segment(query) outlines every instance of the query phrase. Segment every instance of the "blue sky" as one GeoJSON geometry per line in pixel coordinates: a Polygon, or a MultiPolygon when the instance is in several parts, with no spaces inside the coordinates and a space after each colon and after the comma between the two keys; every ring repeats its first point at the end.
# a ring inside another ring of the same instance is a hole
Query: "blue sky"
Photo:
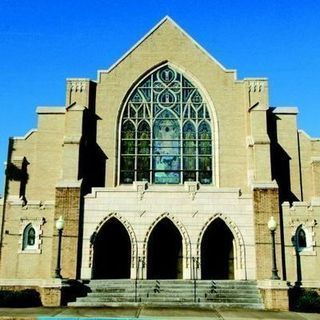
{"type": "Polygon", "coordinates": [[[237,69],[239,79],[246,77],[267,77],[269,82],[271,106],[297,106],[300,110],[298,126],[313,136],[320,136],[320,90],[319,85],[320,63],[320,0],[291,1],[219,0],[160,0],[156,1],[106,0],[51,1],[35,0],[0,0],[0,155],[1,168],[0,177],[0,194],[3,186],[4,170],[3,164],[6,159],[8,136],[22,136],[30,129],[36,127],[36,106],[64,105],[65,97],[65,79],[69,77],[80,77],[96,79],[97,69],[107,69],[167,14],[228,69],[237,69]]]}

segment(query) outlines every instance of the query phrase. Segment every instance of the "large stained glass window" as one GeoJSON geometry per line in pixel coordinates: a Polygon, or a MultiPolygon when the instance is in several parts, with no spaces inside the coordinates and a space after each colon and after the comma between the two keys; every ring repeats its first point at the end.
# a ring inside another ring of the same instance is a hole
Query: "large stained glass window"
{"type": "Polygon", "coordinates": [[[188,181],[198,181],[203,184],[212,184],[212,165],[213,161],[212,152],[212,133],[211,122],[206,102],[196,87],[180,73],[168,66],[164,66],[150,75],[137,86],[130,96],[124,110],[121,121],[120,176],[120,183],[131,183],[135,181],[147,181],[158,184],[178,184],[188,181]]]}

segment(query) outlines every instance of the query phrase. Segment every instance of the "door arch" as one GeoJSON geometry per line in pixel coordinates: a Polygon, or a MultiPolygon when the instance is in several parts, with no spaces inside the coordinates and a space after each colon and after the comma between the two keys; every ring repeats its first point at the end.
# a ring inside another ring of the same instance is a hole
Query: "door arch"
{"type": "Polygon", "coordinates": [[[209,224],[204,233],[201,242],[201,279],[234,279],[234,238],[232,233],[226,224],[221,218],[215,219],[209,224]]]}
{"type": "Polygon", "coordinates": [[[162,218],[153,229],[148,239],[147,254],[147,279],[182,279],[182,270],[183,266],[182,259],[183,254],[182,251],[182,237],[178,229],[172,221],[167,218],[162,218]]]}
{"type": "Polygon", "coordinates": [[[99,230],[95,237],[93,246],[94,246],[92,277],[94,279],[123,279],[130,278],[131,260],[131,241],[128,232],[122,223],[117,218],[113,217],[108,219],[99,230]]]}

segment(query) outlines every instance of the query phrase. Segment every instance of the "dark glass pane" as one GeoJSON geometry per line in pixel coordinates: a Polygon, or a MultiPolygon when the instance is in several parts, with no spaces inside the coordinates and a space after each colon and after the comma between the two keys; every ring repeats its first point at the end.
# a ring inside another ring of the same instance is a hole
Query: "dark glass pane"
{"type": "Polygon", "coordinates": [[[159,72],[159,77],[163,82],[168,83],[174,80],[176,75],[175,76],[175,72],[170,68],[167,67],[160,71],[159,72]]]}
{"type": "Polygon", "coordinates": [[[137,170],[140,171],[148,171],[150,168],[150,157],[148,156],[138,156],[137,159],[137,170]]]}
{"type": "Polygon", "coordinates": [[[150,128],[147,122],[146,121],[142,121],[139,126],[138,129],[138,138],[141,139],[149,139],[150,137],[150,128]]]}
{"type": "Polygon", "coordinates": [[[199,130],[198,128],[199,134],[199,139],[201,139],[206,140],[211,139],[211,132],[209,124],[207,122],[203,121],[199,126],[199,130]]]}
{"type": "Polygon", "coordinates": [[[176,97],[172,92],[168,90],[164,90],[158,97],[158,101],[162,106],[169,107],[173,105],[176,101],[176,97]]]}
{"type": "Polygon", "coordinates": [[[148,140],[142,140],[138,141],[138,154],[150,154],[150,141],[148,140]]]}
{"type": "Polygon", "coordinates": [[[192,99],[191,97],[192,103],[197,104],[201,103],[202,102],[202,98],[198,91],[195,91],[195,92],[192,97],[192,99]]]}
{"type": "Polygon", "coordinates": [[[143,113],[144,109],[142,105],[138,110],[138,118],[141,118],[139,119],[144,118],[144,111],[143,113]]]}
{"type": "Polygon", "coordinates": [[[182,102],[187,102],[194,91],[194,88],[190,88],[186,87],[188,88],[183,88],[182,92],[182,96],[183,100],[182,102]]]}
{"type": "Polygon", "coordinates": [[[175,113],[179,116],[180,116],[180,105],[175,105],[173,109],[175,113]]]}
{"type": "Polygon", "coordinates": [[[196,119],[197,115],[196,117],[196,112],[194,108],[192,106],[190,109],[190,116],[192,119],[196,119]]]}
{"type": "Polygon", "coordinates": [[[304,230],[300,227],[297,233],[298,243],[298,247],[301,248],[306,248],[306,235],[304,230]]]}
{"type": "Polygon", "coordinates": [[[27,245],[32,246],[35,244],[35,232],[34,228],[30,228],[28,232],[27,239],[27,245]]]}
{"type": "Polygon", "coordinates": [[[124,154],[134,154],[135,152],[135,141],[133,140],[123,140],[122,142],[121,149],[121,153],[124,154]]]}
{"type": "Polygon", "coordinates": [[[124,170],[134,170],[134,159],[136,159],[132,156],[122,156],[121,159],[121,169],[124,170]]]}
{"type": "Polygon", "coordinates": [[[150,171],[138,171],[137,174],[137,180],[140,181],[149,181],[150,177],[150,171]]]}
{"type": "Polygon", "coordinates": [[[142,98],[141,94],[136,90],[133,94],[130,100],[130,101],[135,102],[141,102],[143,101],[142,98]]]}
{"type": "Polygon", "coordinates": [[[200,119],[204,118],[204,110],[203,112],[204,107],[202,105],[198,110],[198,118],[200,119]]]}
{"type": "Polygon", "coordinates": [[[199,154],[210,155],[211,155],[212,151],[211,146],[211,141],[199,141],[199,154]]]}
{"type": "Polygon", "coordinates": [[[211,157],[199,157],[199,170],[208,171],[212,170],[211,169],[211,157]]]}
{"type": "Polygon", "coordinates": [[[134,139],[135,137],[135,128],[134,124],[130,121],[126,121],[122,126],[122,139],[134,139]]]}
{"type": "Polygon", "coordinates": [[[196,157],[184,157],[183,160],[183,169],[186,170],[196,170],[196,157]]]}
{"type": "Polygon", "coordinates": [[[208,184],[212,183],[212,172],[210,171],[204,171],[206,172],[200,171],[199,174],[199,182],[202,184],[208,184]]]}
{"type": "Polygon", "coordinates": [[[194,171],[184,171],[183,178],[184,182],[187,181],[196,181],[196,172],[194,171]]]}
{"type": "Polygon", "coordinates": [[[134,172],[132,171],[121,171],[121,175],[120,180],[121,183],[132,183],[134,179],[134,172]]]}
{"type": "Polygon", "coordinates": [[[196,138],[196,132],[195,127],[192,122],[189,121],[185,123],[183,127],[183,138],[186,140],[191,140],[196,138]]]}
{"type": "MultiPolygon", "coordinates": [[[[149,102],[150,100],[151,102],[151,92],[150,88],[148,88],[145,84],[145,88],[141,88],[139,89],[140,95],[144,98],[142,99],[149,102]]],[[[150,81],[149,82],[150,84],[150,81]]]]}
{"type": "Polygon", "coordinates": [[[130,118],[136,118],[136,111],[132,106],[129,110],[129,114],[130,118]]]}

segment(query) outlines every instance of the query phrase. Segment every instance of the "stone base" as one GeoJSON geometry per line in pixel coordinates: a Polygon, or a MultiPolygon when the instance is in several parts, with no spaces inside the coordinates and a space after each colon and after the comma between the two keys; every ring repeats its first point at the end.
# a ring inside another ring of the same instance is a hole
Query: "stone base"
{"type": "Polygon", "coordinates": [[[265,307],[268,310],[274,310],[289,311],[289,303],[288,286],[286,282],[281,280],[259,280],[258,283],[258,287],[260,290],[265,307]]]}
{"type": "Polygon", "coordinates": [[[40,295],[41,302],[43,306],[48,307],[57,307],[65,304],[69,301],[68,296],[70,293],[70,284],[66,283],[61,279],[50,279],[46,280],[28,279],[0,279],[0,289],[4,290],[21,291],[27,289],[33,289],[37,291],[40,295]]]}

